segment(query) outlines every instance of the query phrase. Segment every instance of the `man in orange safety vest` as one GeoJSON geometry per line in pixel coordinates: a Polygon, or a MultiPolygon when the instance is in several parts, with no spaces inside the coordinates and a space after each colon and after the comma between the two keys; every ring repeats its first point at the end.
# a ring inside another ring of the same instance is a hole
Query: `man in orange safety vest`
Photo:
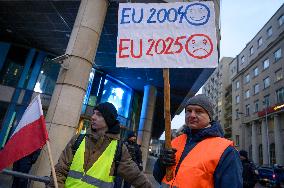
{"type": "Polygon", "coordinates": [[[183,134],[172,140],[172,149],[163,149],[155,164],[153,174],[156,180],[160,183],[166,184],[172,187],[187,188],[216,187],[220,188],[224,187],[237,188],[242,188],[242,166],[238,152],[233,145],[233,142],[224,138],[222,129],[219,123],[213,120],[213,105],[209,98],[203,94],[199,94],[189,99],[185,108],[185,119],[186,127],[183,134]],[[165,177],[166,167],[170,166],[174,167],[174,177],[171,181],[167,181],[165,177]]]}

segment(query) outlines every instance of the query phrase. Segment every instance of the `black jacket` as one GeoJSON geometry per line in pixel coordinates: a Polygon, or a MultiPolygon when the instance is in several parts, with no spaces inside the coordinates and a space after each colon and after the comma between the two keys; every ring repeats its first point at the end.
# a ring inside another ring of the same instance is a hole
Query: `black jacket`
{"type": "Polygon", "coordinates": [[[130,155],[131,155],[133,161],[139,166],[143,165],[142,164],[142,153],[140,148],[138,144],[134,142],[129,141],[125,141],[124,143],[126,146],[130,155]]]}
{"type": "Polygon", "coordinates": [[[256,169],[255,165],[250,161],[246,159],[244,160],[242,160],[243,170],[243,175],[242,173],[243,178],[243,182],[244,188],[253,188],[254,186],[257,182],[257,177],[255,173],[255,169],[256,169]]]}

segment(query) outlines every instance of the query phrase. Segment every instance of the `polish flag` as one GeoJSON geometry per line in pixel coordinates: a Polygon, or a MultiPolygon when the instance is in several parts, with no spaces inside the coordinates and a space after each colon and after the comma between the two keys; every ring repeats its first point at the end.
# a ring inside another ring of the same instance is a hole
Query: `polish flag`
{"type": "Polygon", "coordinates": [[[45,145],[48,138],[46,127],[41,104],[40,96],[35,97],[25,111],[17,127],[8,141],[2,150],[0,150],[0,171],[6,167],[7,167],[18,160],[32,153],[45,145]]]}

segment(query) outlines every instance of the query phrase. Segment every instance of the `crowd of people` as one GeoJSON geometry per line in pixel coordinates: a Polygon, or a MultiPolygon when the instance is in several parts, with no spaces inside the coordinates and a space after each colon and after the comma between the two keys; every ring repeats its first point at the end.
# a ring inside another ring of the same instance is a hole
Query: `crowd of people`
{"type": "MultiPolygon", "coordinates": [[[[254,187],[256,181],[254,172],[255,168],[252,162],[248,160],[248,155],[246,151],[242,151],[238,152],[232,141],[224,138],[224,134],[220,124],[213,119],[213,104],[206,95],[201,94],[190,98],[186,104],[185,109],[185,125],[179,135],[171,140],[172,148],[163,148],[155,163],[153,171],[153,175],[157,182],[163,186],[200,188],[201,187],[234,187],[239,188],[254,187]],[[170,167],[173,171],[173,179],[166,179],[166,169],[170,167]]],[[[58,184],[60,188],[85,187],[105,187],[128,188],[132,186],[137,187],[145,188],[153,186],[143,171],[142,153],[139,146],[136,141],[136,132],[129,131],[125,140],[120,138],[120,128],[117,111],[114,105],[108,102],[97,104],[94,110],[91,120],[91,125],[84,134],[77,134],[70,140],[61,154],[55,169],[58,184]]],[[[46,186],[50,188],[55,187],[53,180],[46,186]]],[[[20,180],[15,178],[15,185],[20,180]]],[[[25,187],[23,184],[14,187],[25,187]]],[[[18,163],[14,163],[16,168],[18,163]]],[[[18,167],[17,171],[22,171],[18,167]]]]}

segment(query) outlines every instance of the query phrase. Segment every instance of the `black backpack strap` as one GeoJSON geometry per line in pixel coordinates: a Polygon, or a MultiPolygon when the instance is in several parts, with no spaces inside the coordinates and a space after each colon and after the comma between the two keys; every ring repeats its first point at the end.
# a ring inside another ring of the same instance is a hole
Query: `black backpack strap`
{"type": "Polygon", "coordinates": [[[114,161],[115,159],[115,163],[114,176],[118,175],[117,174],[117,170],[119,163],[121,159],[122,151],[122,145],[123,145],[122,141],[119,140],[117,146],[114,161]]]}
{"type": "Polygon", "coordinates": [[[72,147],[72,152],[73,156],[74,156],[76,152],[79,147],[85,136],[85,134],[80,134],[77,138],[75,142],[72,147]]]}

